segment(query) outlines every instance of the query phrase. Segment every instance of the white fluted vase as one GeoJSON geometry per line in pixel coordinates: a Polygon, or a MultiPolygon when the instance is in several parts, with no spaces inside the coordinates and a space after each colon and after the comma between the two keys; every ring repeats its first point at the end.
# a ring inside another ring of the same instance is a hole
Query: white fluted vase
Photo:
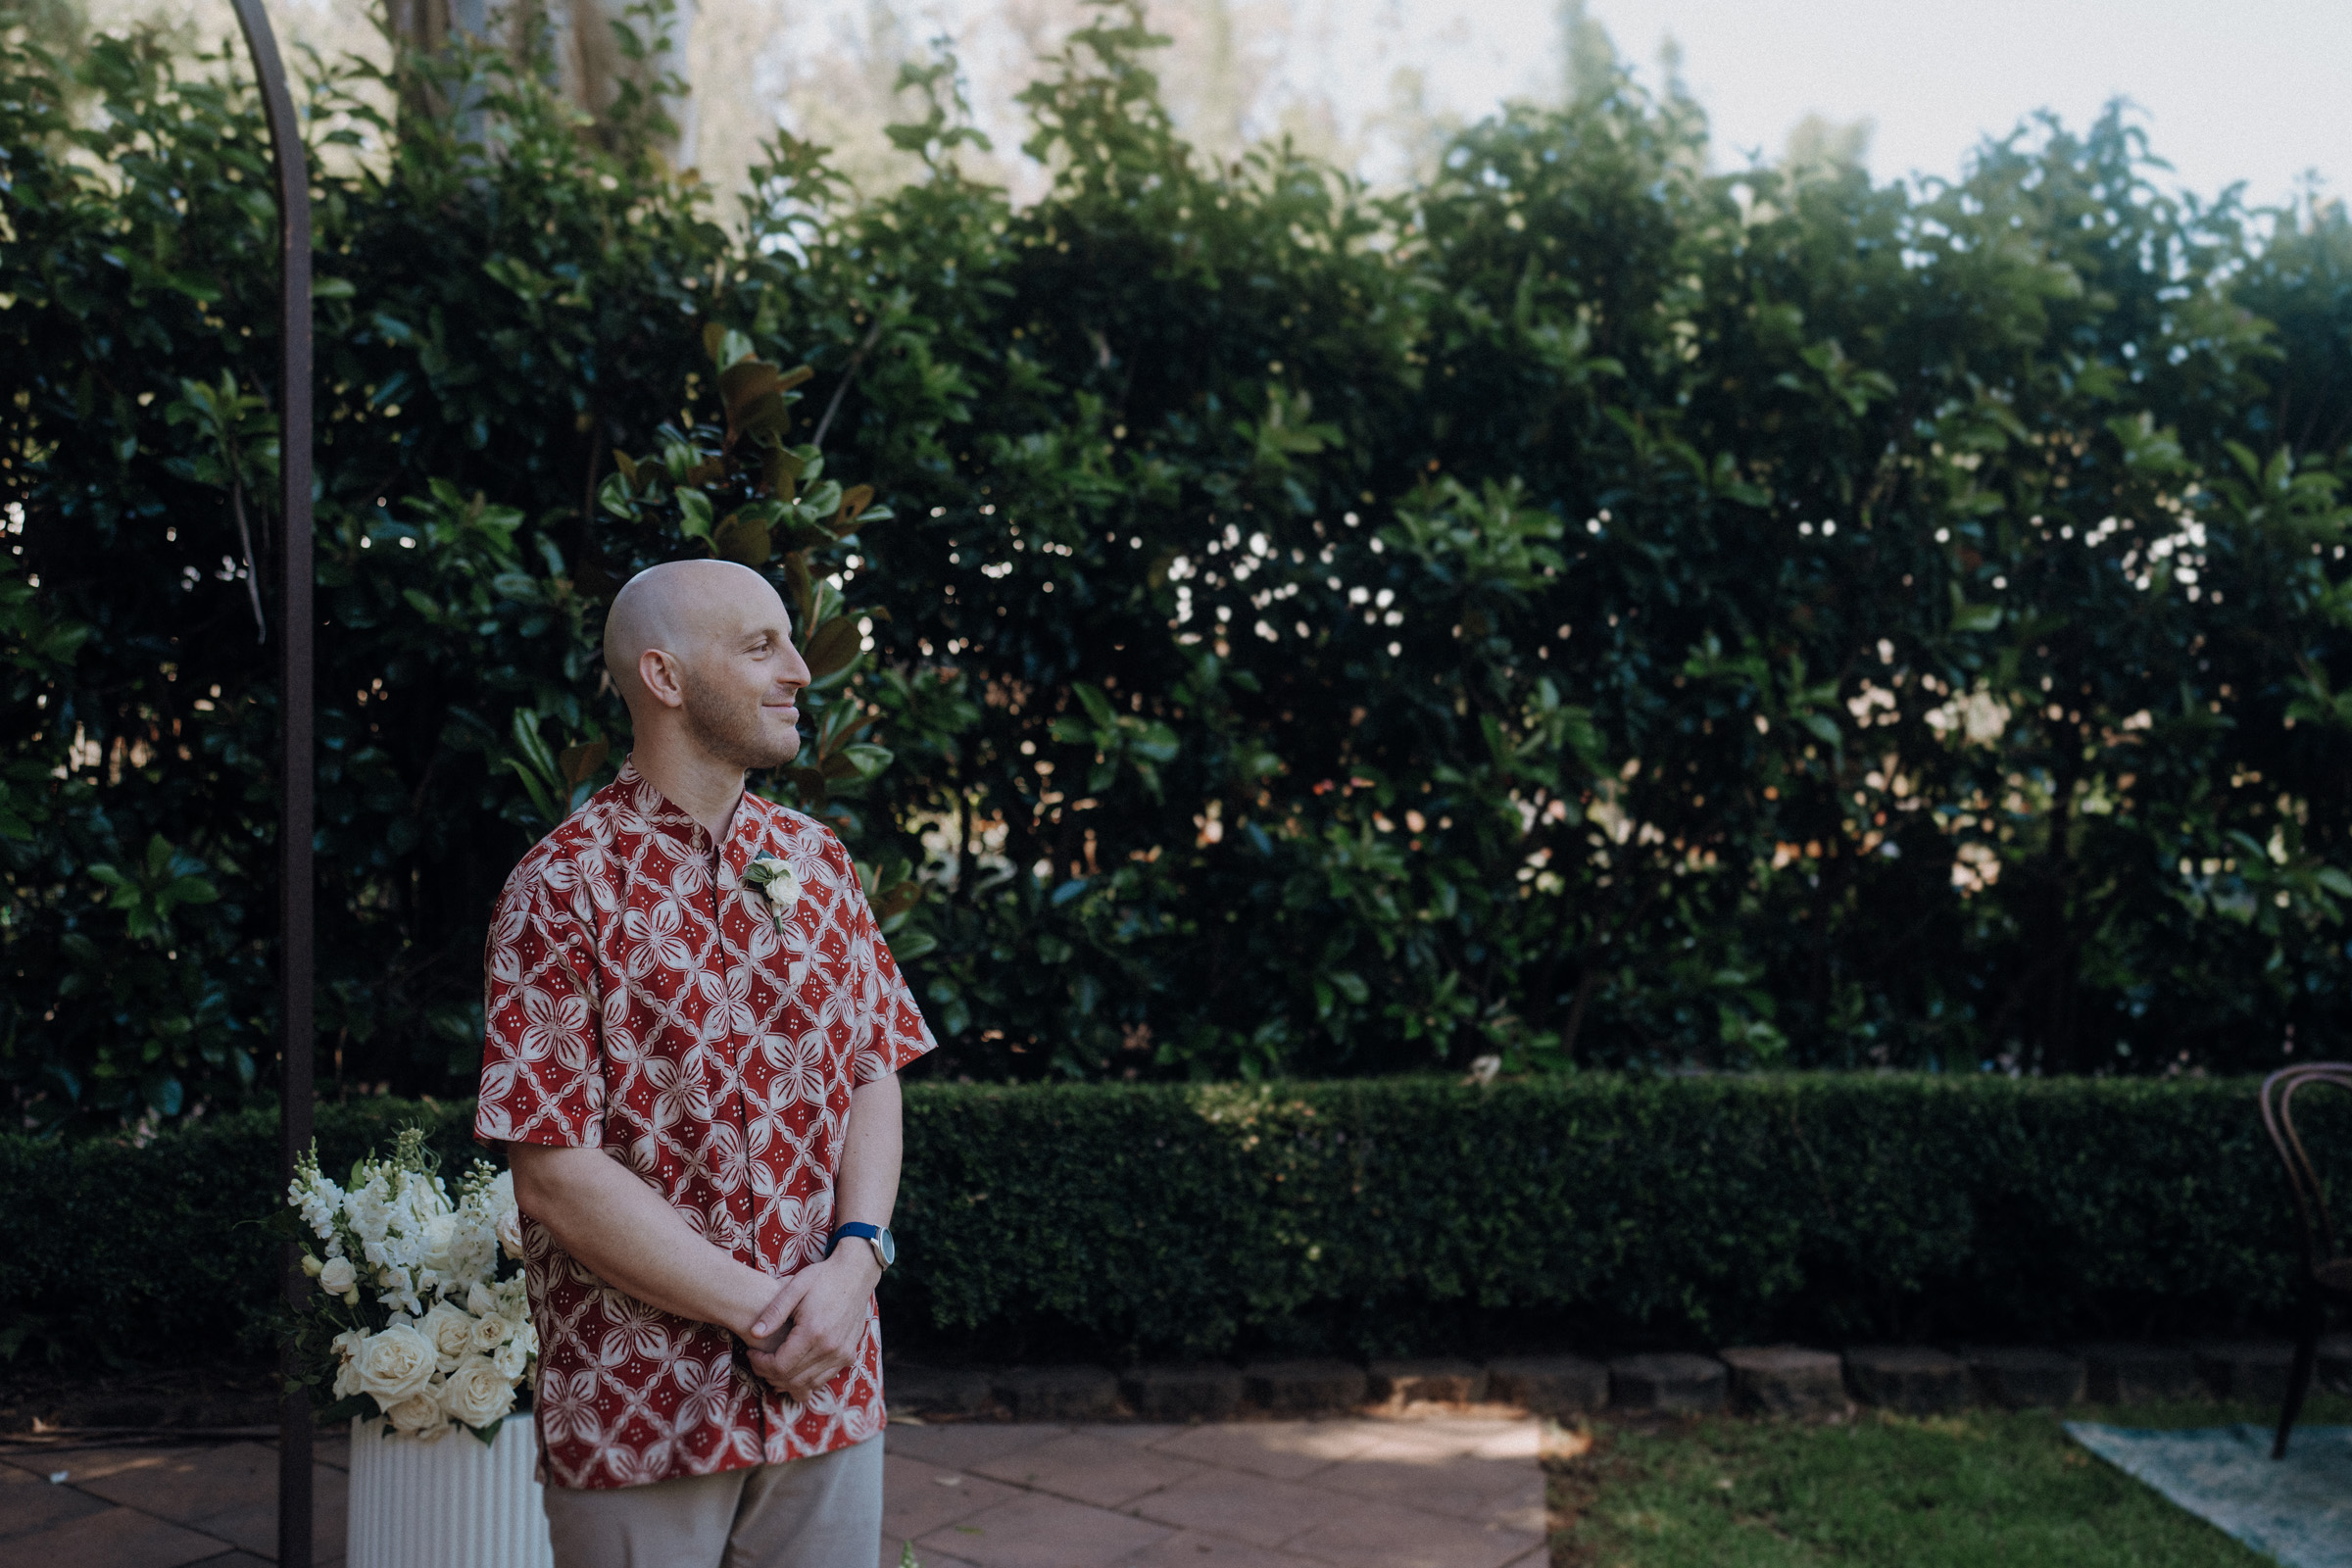
{"type": "Polygon", "coordinates": [[[519,1413],[503,1424],[495,1443],[486,1446],[461,1429],[429,1444],[382,1433],[382,1421],[353,1421],[347,1538],[347,1568],[553,1568],[552,1546],[535,1471],[537,1454],[534,1425],[529,1413],[519,1413]]]}

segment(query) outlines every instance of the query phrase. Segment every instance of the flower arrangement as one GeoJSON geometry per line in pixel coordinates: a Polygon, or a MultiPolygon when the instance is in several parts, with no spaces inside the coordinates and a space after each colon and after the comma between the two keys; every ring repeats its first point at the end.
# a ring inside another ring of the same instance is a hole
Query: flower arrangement
{"type": "Polygon", "coordinates": [[[323,1422],[381,1417],[394,1432],[431,1443],[461,1425],[486,1444],[494,1441],[535,1360],[537,1346],[520,1272],[520,1230],[511,1175],[475,1160],[453,1201],[419,1129],[402,1131],[390,1157],[365,1156],[341,1186],[320,1172],[314,1147],[288,1189],[288,1216],[303,1248],[305,1273],[318,1283],[296,1333],[314,1387],[331,1380],[331,1401],[319,1414],[323,1422]]]}

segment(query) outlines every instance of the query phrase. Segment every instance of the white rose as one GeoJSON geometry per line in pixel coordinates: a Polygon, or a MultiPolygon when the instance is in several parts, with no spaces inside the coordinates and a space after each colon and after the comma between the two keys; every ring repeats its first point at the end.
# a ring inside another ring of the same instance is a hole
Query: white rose
{"type": "Polygon", "coordinates": [[[527,1372],[533,1347],[528,1338],[527,1327],[508,1338],[493,1354],[492,1359],[499,1372],[511,1382],[518,1382],[527,1372]]]}
{"type": "Polygon", "coordinates": [[[506,1319],[495,1314],[474,1317],[470,1329],[470,1343],[473,1352],[489,1354],[512,1334],[513,1326],[506,1319]]]}
{"type": "Polygon", "coordinates": [[[497,1215],[496,1228],[499,1243],[510,1259],[520,1260],[523,1256],[523,1242],[519,1210],[510,1204],[497,1215]]]}
{"type": "Polygon", "coordinates": [[[418,1325],[418,1329],[434,1345],[438,1370],[446,1373],[472,1348],[472,1319],[463,1310],[446,1302],[432,1306],[418,1325]]]}
{"type": "Polygon", "coordinates": [[[337,1255],[324,1261],[318,1276],[319,1284],[324,1293],[332,1297],[341,1297],[353,1289],[357,1282],[357,1270],[349,1258],[337,1255]]]}
{"type": "Polygon", "coordinates": [[[437,1369],[437,1355],[433,1342],[411,1325],[399,1323],[368,1338],[354,1353],[360,1388],[374,1398],[389,1416],[394,1405],[423,1391],[437,1369]]]}
{"type": "Polygon", "coordinates": [[[513,1410],[515,1396],[514,1384],[487,1356],[476,1354],[464,1358],[443,1384],[440,1393],[440,1405],[451,1419],[477,1429],[504,1418],[513,1410]]]}
{"type": "Polygon", "coordinates": [[[433,1391],[428,1389],[417,1392],[388,1406],[384,1413],[398,1432],[428,1442],[433,1441],[446,1434],[448,1429],[445,1413],[433,1391]]]}

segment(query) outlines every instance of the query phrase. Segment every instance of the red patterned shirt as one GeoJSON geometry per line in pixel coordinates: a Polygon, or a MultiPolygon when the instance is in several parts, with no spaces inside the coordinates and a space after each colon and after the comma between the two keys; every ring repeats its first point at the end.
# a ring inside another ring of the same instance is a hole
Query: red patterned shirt
{"type": "MultiPolygon", "coordinates": [[[[833,1188],[853,1088],[893,1072],[934,1046],[838,839],[814,820],[746,793],[716,858],[709,833],[629,766],[524,857],[505,886],[488,943],[485,1051],[475,1130],[483,1141],[602,1149],[653,1185],[699,1231],[739,1259],[781,1279],[822,1256],[832,1220],[833,1188]],[[801,889],[779,932],[765,897],[740,879],[760,855],[788,862],[801,889]]],[[[755,1377],[729,1330],[657,1310],[603,1283],[525,1217],[526,1285],[541,1346],[535,1410],[546,1480],[569,1488],[614,1488],[815,1455],[873,1437],[884,1423],[878,1329],[872,1316],[858,1357],[821,1391],[796,1405],[755,1377]]]]}

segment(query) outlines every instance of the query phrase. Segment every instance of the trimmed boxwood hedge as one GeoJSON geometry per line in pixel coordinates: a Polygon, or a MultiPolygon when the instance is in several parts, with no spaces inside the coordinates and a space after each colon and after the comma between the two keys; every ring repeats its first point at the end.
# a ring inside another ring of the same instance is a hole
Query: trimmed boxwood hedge
{"type": "MultiPolygon", "coordinates": [[[[1796,1074],[1689,1078],[1588,1075],[1479,1087],[1429,1078],[1270,1086],[909,1086],[902,1263],[884,1286],[894,1345],[987,1358],[1215,1354],[1265,1348],[1474,1353],[1512,1345],[2176,1335],[2276,1326],[2292,1299],[2294,1235],[2283,1181],[2258,1123],[2251,1082],[2070,1080],[1796,1074]]],[[[134,1147],[0,1139],[0,1327],[28,1350],[181,1359],[259,1345],[269,1332],[268,1240],[256,1224],[274,1188],[274,1122],[264,1112],[222,1119],[134,1147]]],[[[379,1100],[320,1107],[319,1144],[330,1168],[418,1119],[452,1160],[470,1158],[467,1107],[379,1100]]],[[[2352,1104],[2312,1103],[2304,1123],[2341,1185],[2352,1172],[2352,1104]]]]}

